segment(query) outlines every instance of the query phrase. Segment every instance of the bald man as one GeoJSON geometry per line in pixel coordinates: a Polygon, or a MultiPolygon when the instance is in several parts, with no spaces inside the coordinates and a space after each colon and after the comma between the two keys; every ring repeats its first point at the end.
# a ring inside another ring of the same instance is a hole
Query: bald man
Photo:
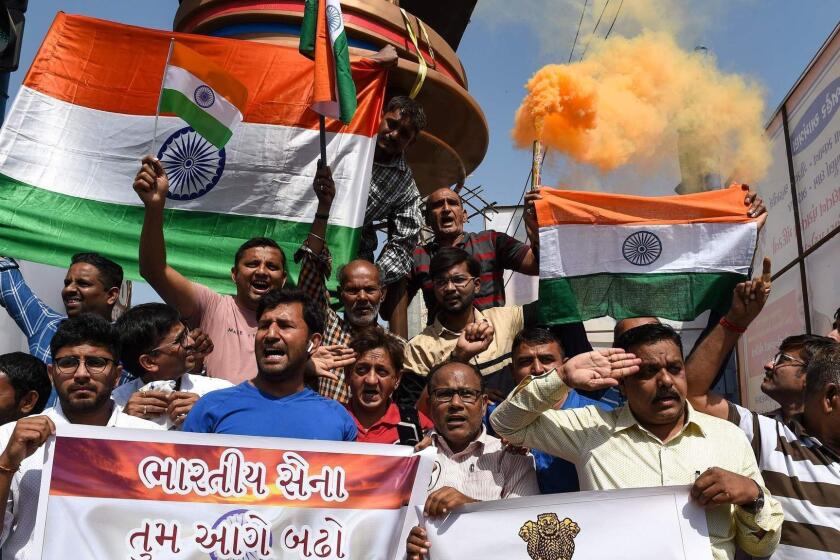
{"type": "MultiPolygon", "coordinates": [[[[530,245],[522,243],[506,233],[488,230],[476,233],[463,231],[468,215],[459,194],[448,188],[441,188],[431,193],[426,200],[425,221],[435,235],[431,242],[415,248],[413,268],[409,276],[407,289],[409,300],[421,289],[428,312],[428,323],[433,323],[437,310],[437,304],[429,271],[429,264],[439,249],[445,247],[455,247],[463,249],[480,263],[481,287],[473,305],[481,311],[494,307],[502,307],[506,304],[503,274],[505,270],[512,270],[525,274],[535,276],[539,274],[539,265],[537,250],[539,239],[537,226],[532,213],[526,212],[524,221],[530,245]]],[[[534,195],[530,192],[525,199],[527,208],[532,208],[534,195]]]]}
{"type": "Polygon", "coordinates": [[[378,267],[369,261],[360,259],[351,261],[338,270],[339,287],[338,297],[344,307],[344,317],[339,316],[329,305],[329,293],[326,287],[326,280],[331,274],[332,259],[325,241],[327,224],[335,191],[335,185],[328,166],[318,171],[314,179],[314,189],[319,202],[309,235],[295,255],[295,261],[301,264],[298,287],[322,309],[326,317],[322,344],[312,356],[309,382],[317,385],[318,392],[323,396],[337,400],[345,404],[349,402],[350,392],[345,379],[345,369],[355,363],[355,354],[348,344],[356,332],[376,325],[380,306],[386,295],[386,287],[382,284],[378,267]]]}

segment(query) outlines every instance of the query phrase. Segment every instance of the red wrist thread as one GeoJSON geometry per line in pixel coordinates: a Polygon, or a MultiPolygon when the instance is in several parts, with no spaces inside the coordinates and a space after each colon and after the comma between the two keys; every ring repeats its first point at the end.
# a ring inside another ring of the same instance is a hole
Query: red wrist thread
{"type": "Polygon", "coordinates": [[[738,326],[729,321],[725,317],[721,317],[719,324],[726,329],[732,332],[739,334],[743,334],[747,329],[738,326]]]}

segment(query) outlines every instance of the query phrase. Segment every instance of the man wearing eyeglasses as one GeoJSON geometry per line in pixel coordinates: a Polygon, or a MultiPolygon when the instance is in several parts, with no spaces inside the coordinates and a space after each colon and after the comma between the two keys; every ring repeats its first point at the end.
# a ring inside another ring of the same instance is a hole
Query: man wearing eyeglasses
{"type": "Polygon", "coordinates": [[[45,459],[43,445],[49,436],[55,434],[56,425],[71,424],[147,429],[161,429],[157,424],[126,414],[111,400],[111,392],[122,370],[119,364],[119,334],[111,323],[101,317],[88,313],[62,321],[50,343],[53,362],[47,369],[58,394],[58,402],[55,407],[46,409],[42,415],[27,417],[0,427],[0,445],[3,449],[0,459],[0,502],[6,506],[0,511],[1,524],[0,543],[3,559],[25,559],[37,557],[38,551],[33,550],[35,519],[40,488],[41,470],[45,459]]]}
{"type": "Polygon", "coordinates": [[[479,263],[463,249],[445,246],[437,252],[429,265],[439,309],[435,321],[410,341],[406,348],[403,380],[399,393],[399,402],[414,404],[421,397],[428,373],[436,366],[450,359],[472,363],[484,377],[488,392],[493,400],[501,400],[514,386],[509,372],[511,346],[515,335],[524,327],[534,323],[534,304],[523,306],[496,307],[482,311],[473,306],[481,285],[479,263]]]}
{"type": "MultiPolygon", "coordinates": [[[[482,423],[488,403],[483,377],[472,365],[458,362],[450,362],[433,369],[429,375],[427,388],[431,418],[435,427],[431,437],[437,453],[429,487],[429,492],[424,508],[424,517],[445,515],[460,506],[477,501],[497,500],[539,494],[533,457],[508,451],[499,439],[488,435],[482,423]]],[[[419,559],[428,553],[429,545],[424,528],[414,527],[410,532],[407,543],[408,560],[419,559]]]]}
{"type": "Polygon", "coordinates": [[[186,373],[194,368],[195,354],[195,343],[189,328],[185,325],[174,307],[160,303],[148,303],[133,307],[124,313],[116,323],[121,339],[122,364],[137,377],[114,390],[112,398],[127,414],[152,421],[169,429],[178,429],[197,400],[202,396],[212,391],[234,386],[227,380],[186,373]]]}

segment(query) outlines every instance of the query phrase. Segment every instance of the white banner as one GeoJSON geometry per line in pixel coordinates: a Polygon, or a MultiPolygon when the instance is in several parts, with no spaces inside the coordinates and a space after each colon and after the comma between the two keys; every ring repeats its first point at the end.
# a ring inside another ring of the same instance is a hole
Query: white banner
{"type": "Polygon", "coordinates": [[[653,559],[710,560],[712,556],[705,512],[689,500],[689,485],[651,488],[557,494],[470,504],[455,514],[427,522],[426,528],[431,545],[430,560],[501,559],[563,560],[649,560],[653,559]]]}
{"type": "Polygon", "coordinates": [[[407,530],[417,523],[415,506],[423,505],[435,450],[416,454],[407,446],[166,432],[80,426],[59,426],[56,438],[48,442],[36,524],[36,547],[43,559],[103,560],[108,559],[154,560],[161,559],[362,559],[377,560],[402,558],[407,530]]]}

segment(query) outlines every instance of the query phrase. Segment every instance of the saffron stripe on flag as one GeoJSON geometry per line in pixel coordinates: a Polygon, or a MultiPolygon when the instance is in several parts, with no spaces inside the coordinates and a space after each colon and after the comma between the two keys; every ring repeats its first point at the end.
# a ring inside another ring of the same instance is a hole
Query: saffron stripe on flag
{"type": "Polygon", "coordinates": [[[181,42],[176,39],[168,65],[182,68],[194,75],[221,95],[241,112],[244,110],[248,95],[248,90],[244,85],[231,78],[228,72],[205,57],[189,48],[181,42]]]}
{"type": "Polygon", "coordinates": [[[162,113],[169,113],[176,114],[185,121],[199,134],[220,150],[232,136],[232,130],[220,122],[205,110],[197,106],[180,91],[166,88],[162,90],[160,109],[162,113]]]}
{"type": "Polygon", "coordinates": [[[656,316],[672,320],[691,320],[707,309],[712,309],[722,314],[728,310],[735,285],[745,278],[741,275],[730,273],[679,273],[675,274],[599,274],[569,278],[540,279],[539,288],[539,324],[563,324],[582,321],[603,316],[610,316],[618,320],[625,318],[645,316],[656,316]]]}

